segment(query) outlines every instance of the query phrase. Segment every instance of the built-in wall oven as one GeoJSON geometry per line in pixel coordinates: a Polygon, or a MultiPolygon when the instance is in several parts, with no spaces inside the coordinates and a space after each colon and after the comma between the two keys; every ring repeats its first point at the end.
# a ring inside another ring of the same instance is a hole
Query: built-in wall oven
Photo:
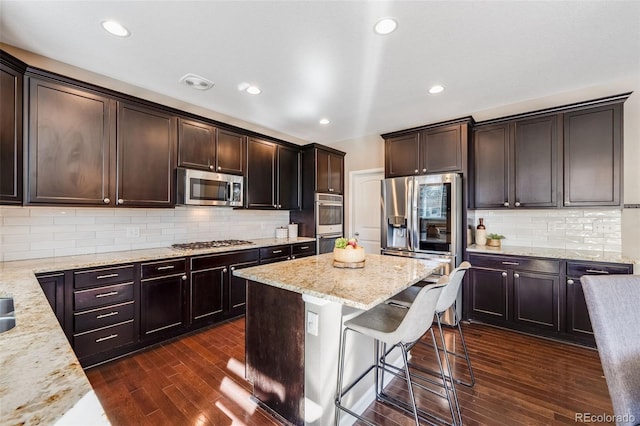
{"type": "Polygon", "coordinates": [[[336,239],[343,237],[343,196],[335,194],[315,193],[315,221],[316,227],[317,249],[317,254],[327,253],[332,251],[336,239]]]}

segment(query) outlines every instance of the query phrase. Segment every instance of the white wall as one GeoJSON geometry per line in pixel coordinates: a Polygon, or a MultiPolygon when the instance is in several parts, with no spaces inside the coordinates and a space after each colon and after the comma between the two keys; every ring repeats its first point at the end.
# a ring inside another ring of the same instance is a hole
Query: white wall
{"type": "Polygon", "coordinates": [[[227,239],[253,239],[275,237],[275,227],[286,225],[289,220],[289,211],[270,211],[238,210],[222,207],[193,207],[181,206],[171,209],[91,208],[14,207],[0,206],[0,261],[4,261],[142,249],[167,247],[174,243],[227,239]]]}

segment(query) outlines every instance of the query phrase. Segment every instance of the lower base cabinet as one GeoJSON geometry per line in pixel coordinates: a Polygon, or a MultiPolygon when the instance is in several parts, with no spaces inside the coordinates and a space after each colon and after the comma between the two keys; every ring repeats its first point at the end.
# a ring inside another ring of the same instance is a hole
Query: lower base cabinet
{"type": "Polygon", "coordinates": [[[468,257],[472,267],[467,276],[463,298],[465,318],[539,335],[561,339],[595,347],[589,316],[579,278],[584,275],[629,274],[633,273],[632,265],[512,256],[504,255],[489,255],[470,253],[468,257]]]}

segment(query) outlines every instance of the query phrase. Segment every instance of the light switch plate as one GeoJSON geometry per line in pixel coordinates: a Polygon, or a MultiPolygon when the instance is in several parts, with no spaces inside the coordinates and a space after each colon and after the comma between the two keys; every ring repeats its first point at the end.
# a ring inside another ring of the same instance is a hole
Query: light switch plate
{"type": "Polygon", "coordinates": [[[308,333],[314,336],[318,336],[319,322],[319,315],[316,313],[311,311],[307,311],[307,325],[306,329],[308,333]]]}

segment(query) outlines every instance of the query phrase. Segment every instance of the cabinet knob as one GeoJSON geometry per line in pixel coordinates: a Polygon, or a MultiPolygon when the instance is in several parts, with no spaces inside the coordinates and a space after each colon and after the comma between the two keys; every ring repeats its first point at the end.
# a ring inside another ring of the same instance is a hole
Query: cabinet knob
{"type": "Polygon", "coordinates": [[[507,201],[506,201],[502,204],[506,207],[510,206],[509,205],[509,202],[507,201]]]}
{"type": "Polygon", "coordinates": [[[187,279],[187,275],[184,275],[180,278],[184,281],[188,280],[187,279]]]}
{"type": "Polygon", "coordinates": [[[227,268],[225,268],[227,267],[223,268],[222,272],[225,273],[227,272],[227,268]]]}
{"type": "Polygon", "coordinates": [[[281,208],[281,206],[282,205],[278,204],[278,208],[281,208]]]}
{"type": "Polygon", "coordinates": [[[516,200],[515,205],[517,207],[519,207],[521,205],[519,201],[518,203],[516,200]]]}
{"type": "Polygon", "coordinates": [[[500,274],[504,277],[507,277],[507,272],[502,272],[502,274],[500,274]]]}
{"type": "Polygon", "coordinates": [[[218,165],[217,170],[221,170],[222,168],[223,167],[219,166],[218,165]]]}
{"type": "Polygon", "coordinates": [[[517,273],[514,273],[514,278],[518,278],[521,276],[517,273]]]}
{"type": "Polygon", "coordinates": [[[422,170],[423,173],[426,173],[427,171],[426,167],[425,169],[424,167],[422,170]]]}
{"type": "Polygon", "coordinates": [[[117,202],[117,204],[121,204],[120,205],[124,204],[124,200],[122,199],[118,199],[117,202]]]}
{"type": "Polygon", "coordinates": [[[329,190],[328,188],[329,192],[333,192],[334,191],[333,188],[329,188],[329,190]]]}
{"type": "Polygon", "coordinates": [[[231,271],[234,271],[235,269],[234,265],[233,267],[232,265],[230,268],[231,271]]]}
{"type": "Polygon", "coordinates": [[[214,170],[214,166],[213,165],[209,165],[209,169],[212,170],[214,170]]]}
{"type": "Polygon", "coordinates": [[[291,256],[289,256],[288,255],[287,260],[291,260],[291,256]]]}
{"type": "Polygon", "coordinates": [[[295,259],[296,257],[297,256],[293,255],[292,254],[291,259],[295,259]]]}
{"type": "Polygon", "coordinates": [[[418,168],[417,170],[416,168],[414,171],[415,174],[418,174],[419,172],[418,168]]]}
{"type": "Polygon", "coordinates": [[[571,285],[574,284],[574,280],[572,279],[568,279],[567,282],[567,284],[571,285]]]}
{"type": "Polygon", "coordinates": [[[103,200],[104,204],[108,204],[110,203],[110,199],[108,198],[104,198],[103,200]]]}

